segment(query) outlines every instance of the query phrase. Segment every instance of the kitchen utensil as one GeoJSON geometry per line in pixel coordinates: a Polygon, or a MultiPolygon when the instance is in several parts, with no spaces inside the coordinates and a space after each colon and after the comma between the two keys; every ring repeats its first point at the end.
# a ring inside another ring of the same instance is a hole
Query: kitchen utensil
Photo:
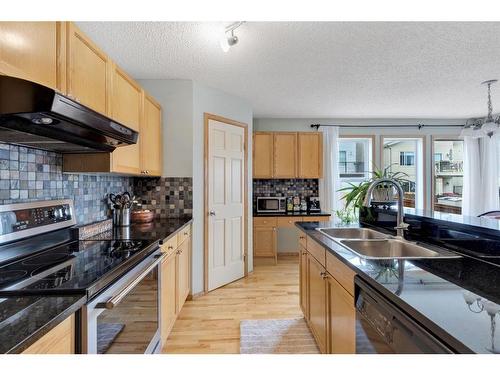
{"type": "Polygon", "coordinates": [[[129,226],[130,224],[130,208],[126,208],[122,207],[121,208],[115,209],[113,212],[113,224],[116,226],[129,226]]]}

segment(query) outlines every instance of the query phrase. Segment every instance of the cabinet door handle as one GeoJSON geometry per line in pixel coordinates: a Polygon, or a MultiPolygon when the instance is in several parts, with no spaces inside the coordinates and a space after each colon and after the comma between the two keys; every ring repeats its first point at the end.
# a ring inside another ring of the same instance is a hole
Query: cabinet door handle
{"type": "Polygon", "coordinates": [[[300,238],[301,240],[305,239],[305,236],[299,236],[299,240],[300,238]]]}
{"type": "Polygon", "coordinates": [[[167,247],[169,248],[167,249],[173,249],[173,246],[171,245],[167,247]]]}
{"type": "Polygon", "coordinates": [[[186,236],[188,235],[188,232],[186,232],[182,233],[186,236]]]}
{"type": "Polygon", "coordinates": [[[302,252],[302,255],[307,255],[307,252],[302,252]]]}

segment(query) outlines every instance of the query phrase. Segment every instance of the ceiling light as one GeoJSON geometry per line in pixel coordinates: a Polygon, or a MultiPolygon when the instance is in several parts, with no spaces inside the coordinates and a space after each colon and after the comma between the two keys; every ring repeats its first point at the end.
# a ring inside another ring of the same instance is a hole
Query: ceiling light
{"type": "Polygon", "coordinates": [[[491,85],[497,82],[497,79],[483,81],[482,84],[487,85],[488,95],[488,99],[487,103],[488,107],[488,114],[486,118],[480,119],[473,119],[471,124],[466,123],[464,127],[461,132],[461,137],[470,136],[474,138],[480,138],[486,136],[490,137],[500,130],[500,117],[494,118],[492,114],[493,110],[491,98],[491,85]]]}
{"type": "Polygon", "coordinates": [[[244,21],[240,21],[232,24],[226,27],[225,28],[220,40],[220,45],[223,51],[226,52],[233,46],[238,43],[239,39],[235,34],[234,36],[234,31],[244,23],[244,21]]]}

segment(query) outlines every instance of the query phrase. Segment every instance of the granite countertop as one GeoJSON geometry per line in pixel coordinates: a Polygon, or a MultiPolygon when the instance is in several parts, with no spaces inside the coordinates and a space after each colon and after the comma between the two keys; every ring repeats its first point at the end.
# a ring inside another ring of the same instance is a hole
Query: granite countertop
{"type": "MultiPolygon", "coordinates": [[[[397,261],[367,260],[360,257],[315,229],[319,227],[332,227],[334,222],[312,223],[303,222],[296,225],[357,273],[364,280],[439,338],[460,353],[491,353],[492,331],[492,320],[486,311],[474,312],[480,309],[475,303],[469,306],[463,297],[476,295],[495,304],[500,304],[500,267],[466,256],[453,259],[429,259],[397,261]],[[400,279],[398,270],[403,267],[404,278],[400,279]]],[[[500,348],[500,333],[497,329],[494,338],[496,348],[500,348]]]]}
{"type": "Polygon", "coordinates": [[[331,216],[331,213],[325,212],[326,211],[314,212],[300,211],[296,212],[296,211],[281,213],[258,213],[254,211],[253,214],[254,217],[291,217],[320,216],[331,216]]]}
{"type": "MultiPolygon", "coordinates": [[[[67,294],[59,296],[18,296],[0,297],[0,353],[18,353],[23,351],[47,332],[83,306],[87,301],[87,296],[83,294],[67,294]]],[[[107,240],[122,239],[145,240],[152,243],[167,240],[192,222],[192,217],[182,217],[182,218],[154,220],[153,222],[145,224],[134,224],[129,227],[117,228],[85,239],[87,240],[107,240]]]]}
{"type": "Polygon", "coordinates": [[[141,224],[133,224],[129,227],[114,227],[113,229],[85,239],[88,240],[100,240],[123,239],[158,241],[163,241],[167,240],[180,230],[192,222],[192,216],[185,216],[185,217],[165,219],[156,219],[149,223],[141,224]]]}
{"type": "Polygon", "coordinates": [[[85,295],[64,295],[62,296],[25,296],[0,298],[0,353],[20,353],[26,349],[58,324],[82,307],[86,301],[85,295]]]}

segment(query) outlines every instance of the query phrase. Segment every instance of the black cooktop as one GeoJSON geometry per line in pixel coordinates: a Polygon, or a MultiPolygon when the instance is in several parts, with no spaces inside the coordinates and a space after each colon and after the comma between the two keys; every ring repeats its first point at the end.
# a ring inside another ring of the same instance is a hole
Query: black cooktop
{"type": "Polygon", "coordinates": [[[141,260],[150,252],[154,250],[153,241],[143,240],[85,240],[65,243],[9,263],[0,264],[0,295],[81,293],[85,293],[90,297],[102,290],[111,282],[141,260]]]}

